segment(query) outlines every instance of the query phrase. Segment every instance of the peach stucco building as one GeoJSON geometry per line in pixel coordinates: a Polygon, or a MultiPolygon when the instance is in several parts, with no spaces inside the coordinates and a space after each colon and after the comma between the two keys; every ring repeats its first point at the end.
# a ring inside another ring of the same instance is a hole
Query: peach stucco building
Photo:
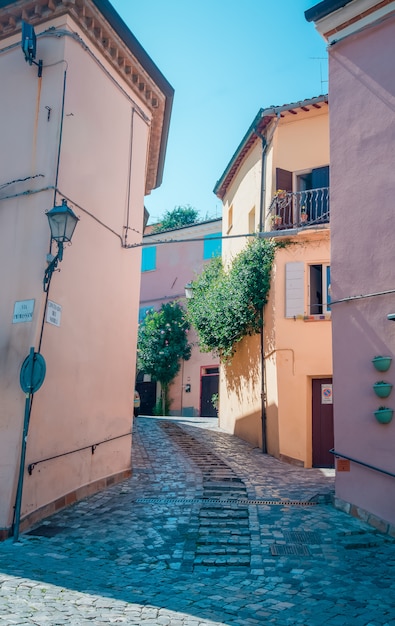
{"type": "Polygon", "coordinates": [[[12,528],[21,449],[25,396],[19,384],[20,368],[31,347],[42,355],[46,363],[46,376],[42,386],[34,395],[31,406],[21,509],[22,527],[83,496],[130,474],[131,432],[141,258],[140,250],[129,247],[142,239],[145,195],[161,183],[173,93],[172,88],[107,0],[84,0],[78,3],[62,0],[1,0],[0,5],[0,66],[1,102],[0,135],[0,271],[2,294],[0,305],[0,536],[7,536],[12,528]],[[64,257],[52,279],[47,294],[42,288],[48,253],[56,254],[56,245],[52,242],[45,213],[65,200],[79,218],[71,245],[65,247],[64,257]],[[22,20],[35,28],[36,56],[26,63],[21,46],[22,20]]]}
{"type": "MultiPolygon", "coordinates": [[[[222,219],[211,219],[181,228],[145,235],[143,241],[141,290],[140,297],[140,321],[148,309],[159,310],[162,303],[178,300],[185,305],[185,286],[190,283],[212,257],[221,253],[222,219]]],[[[218,392],[219,370],[219,359],[211,353],[203,353],[199,350],[195,333],[192,327],[187,338],[192,346],[191,359],[181,362],[181,369],[171,386],[169,394],[171,399],[170,414],[175,415],[214,417],[218,414],[211,401],[212,396],[218,392]]],[[[141,413],[152,414],[152,410],[160,391],[159,384],[147,377],[143,372],[138,372],[137,387],[141,397],[141,413]]]]}
{"type": "Polygon", "coordinates": [[[329,127],[327,97],[321,96],[309,100],[260,110],[215,187],[215,192],[223,203],[223,256],[226,263],[246,245],[247,238],[241,235],[261,232],[264,237],[273,237],[289,241],[289,246],[276,251],[269,301],[264,310],[264,334],[242,339],[230,364],[221,366],[219,402],[220,423],[222,427],[277,457],[305,467],[334,465],[329,450],[333,445],[331,390],[332,381],[331,328],[328,294],[330,268],[329,193],[329,127]],[[227,239],[226,235],[241,236],[227,239]]]}
{"type": "Polygon", "coordinates": [[[330,103],[332,272],[335,448],[337,454],[336,497],[345,510],[362,517],[382,530],[395,529],[395,420],[383,424],[376,419],[375,412],[381,405],[395,410],[395,390],[386,398],[377,397],[372,385],[379,381],[395,384],[395,323],[386,317],[395,312],[394,270],[393,253],[395,228],[394,219],[395,76],[393,65],[395,50],[395,1],[351,0],[340,2],[326,0],[306,12],[306,18],[314,23],[329,45],[329,89],[330,103]],[[376,371],[371,359],[379,355],[392,357],[392,363],[387,371],[376,371]]]}

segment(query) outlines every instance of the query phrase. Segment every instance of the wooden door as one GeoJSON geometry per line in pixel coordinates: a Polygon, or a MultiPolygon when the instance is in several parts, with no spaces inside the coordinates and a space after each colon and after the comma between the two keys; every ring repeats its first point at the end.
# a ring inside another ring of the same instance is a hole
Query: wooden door
{"type": "Polygon", "coordinates": [[[333,408],[332,383],[332,378],[322,378],[320,379],[313,379],[312,384],[312,447],[313,457],[312,461],[313,467],[318,467],[329,468],[334,467],[334,458],[333,454],[329,452],[334,446],[333,408]]]}
{"type": "Polygon", "coordinates": [[[217,417],[218,413],[217,409],[213,406],[212,397],[214,394],[218,394],[219,386],[219,367],[213,367],[211,368],[203,368],[201,378],[201,387],[200,410],[200,416],[205,417],[217,417]]]}
{"type": "Polygon", "coordinates": [[[140,395],[140,415],[147,415],[152,416],[153,412],[156,402],[156,396],[157,382],[139,382],[139,380],[136,384],[136,388],[140,395]]]}
{"type": "MultiPolygon", "coordinates": [[[[278,205],[276,209],[276,214],[281,215],[283,224],[285,227],[289,227],[293,225],[293,206],[292,195],[287,196],[284,200],[278,200],[278,205]]],[[[291,171],[288,171],[281,168],[276,168],[276,189],[286,190],[287,193],[292,192],[292,180],[293,176],[291,171]]]]}

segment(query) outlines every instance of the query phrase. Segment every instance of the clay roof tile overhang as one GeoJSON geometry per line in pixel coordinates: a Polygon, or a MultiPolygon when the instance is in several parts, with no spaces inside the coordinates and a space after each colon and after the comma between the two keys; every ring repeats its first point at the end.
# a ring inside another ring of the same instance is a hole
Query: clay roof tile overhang
{"type": "Polygon", "coordinates": [[[283,118],[287,115],[297,115],[299,110],[307,112],[315,109],[319,109],[328,104],[328,95],[321,95],[314,98],[283,105],[260,109],[235,152],[221,177],[217,182],[213,191],[222,201],[226,194],[227,190],[245,157],[260,136],[264,136],[268,126],[272,120],[278,117],[283,118]]]}
{"type": "Polygon", "coordinates": [[[67,13],[74,18],[91,41],[96,44],[105,57],[139,97],[143,100],[152,115],[146,186],[146,193],[159,186],[162,180],[174,92],[173,88],[166,79],[108,0],[0,0],[0,40],[21,31],[21,21],[26,20],[34,26],[54,17],[67,13]]]}

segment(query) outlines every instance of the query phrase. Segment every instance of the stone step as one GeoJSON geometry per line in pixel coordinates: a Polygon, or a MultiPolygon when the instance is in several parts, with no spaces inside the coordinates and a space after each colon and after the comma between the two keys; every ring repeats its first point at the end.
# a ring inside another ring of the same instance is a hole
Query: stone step
{"type": "Polygon", "coordinates": [[[202,556],[203,555],[209,555],[207,556],[223,554],[235,556],[242,556],[251,555],[250,549],[246,548],[225,547],[219,546],[212,546],[208,549],[207,546],[198,546],[196,551],[196,555],[202,556]]]}
{"type": "Polygon", "coordinates": [[[223,505],[230,504],[234,501],[236,504],[240,500],[247,500],[247,497],[243,494],[233,492],[235,491],[223,492],[219,492],[215,491],[211,492],[206,492],[206,490],[203,494],[203,499],[215,500],[225,503],[223,505]]]}
{"type": "Polygon", "coordinates": [[[220,509],[208,509],[204,508],[200,510],[199,514],[201,518],[214,518],[221,519],[225,518],[232,519],[244,519],[248,518],[248,511],[240,510],[229,510],[225,511],[220,509]]]}
{"type": "Polygon", "coordinates": [[[241,526],[248,528],[249,524],[248,519],[238,519],[234,521],[231,519],[224,520],[220,520],[217,518],[204,518],[200,520],[200,527],[207,527],[216,528],[214,527],[222,528],[227,527],[225,528],[232,529],[238,528],[241,526]]]}
{"type": "Polygon", "coordinates": [[[249,567],[250,563],[250,559],[245,556],[239,556],[241,557],[233,556],[219,555],[208,557],[204,556],[200,557],[196,557],[194,561],[194,565],[215,566],[242,566],[249,567]]]}
{"type": "Polygon", "coordinates": [[[222,490],[227,491],[232,490],[240,492],[246,493],[246,489],[243,483],[238,483],[231,481],[203,481],[203,486],[204,490],[222,490]]]}
{"type": "Polygon", "coordinates": [[[214,529],[209,524],[199,528],[199,533],[202,537],[203,535],[210,536],[215,536],[222,535],[228,537],[250,537],[250,532],[248,527],[246,526],[243,528],[236,527],[231,529],[227,528],[220,528],[214,529]]]}
{"type": "Polygon", "coordinates": [[[231,546],[239,545],[241,546],[250,544],[250,539],[249,535],[241,536],[234,537],[234,536],[229,537],[228,535],[224,534],[219,536],[217,535],[207,535],[199,537],[199,545],[214,545],[212,544],[220,545],[233,545],[231,546]]]}

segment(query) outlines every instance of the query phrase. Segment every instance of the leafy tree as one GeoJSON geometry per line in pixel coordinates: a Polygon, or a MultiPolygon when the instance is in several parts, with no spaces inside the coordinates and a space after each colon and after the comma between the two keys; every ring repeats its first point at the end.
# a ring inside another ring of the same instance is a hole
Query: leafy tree
{"type": "Polygon", "coordinates": [[[139,370],[151,375],[152,379],[161,382],[162,396],[162,410],[165,415],[165,407],[169,405],[168,392],[170,384],[180,370],[181,360],[189,360],[191,353],[191,347],[188,342],[187,334],[190,326],[183,308],[176,302],[162,304],[160,311],[150,310],[138,330],[137,365],[139,370]]]}
{"type": "Polygon", "coordinates": [[[215,351],[224,362],[234,354],[236,343],[246,336],[260,333],[263,322],[262,310],[268,299],[270,287],[271,273],[276,247],[285,243],[278,244],[273,240],[257,238],[249,242],[245,248],[234,259],[228,270],[224,268],[221,257],[215,258],[207,265],[193,283],[193,298],[188,301],[188,318],[198,334],[200,350],[208,352],[215,351]]]}
{"type": "Polygon", "coordinates": [[[198,220],[198,210],[189,205],[177,206],[172,210],[166,212],[161,220],[161,223],[157,225],[153,228],[153,232],[161,232],[167,230],[174,229],[196,223],[198,220]]]}

